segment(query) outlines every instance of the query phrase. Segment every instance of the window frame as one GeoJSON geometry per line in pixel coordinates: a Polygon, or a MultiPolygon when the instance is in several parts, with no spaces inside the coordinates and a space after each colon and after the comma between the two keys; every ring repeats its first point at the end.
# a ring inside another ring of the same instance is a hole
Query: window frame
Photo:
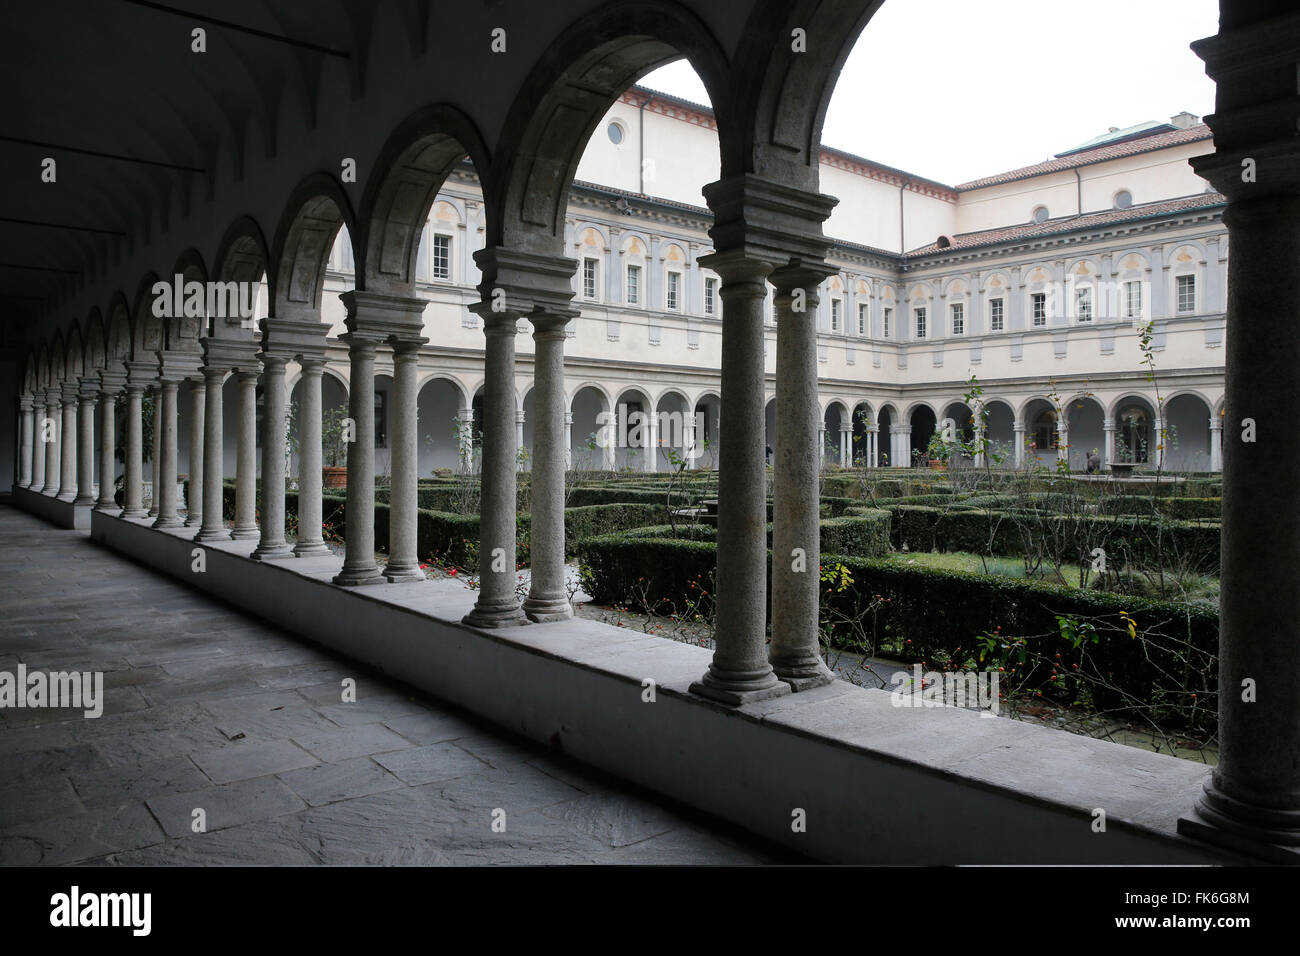
{"type": "Polygon", "coordinates": [[[1186,273],[1175,276],[1175,315],[1194,315],[1197,311],[1197,278],[1195,273],[1186,273]],[[1185,279],[1190,287],[1190,305],[1185,309],[1183,308],[1184,296],[1182,286],[1185,279]]]}
{"type": "Polygon", "coordinates": [[[914,317],[914,337],[918,340],[928,338],[928,306],[913,307],[914,317]]]}
{"type": "Polygon", "coordinates": [[[1137,279],[1125,280],[1124,287],[1125,300],[1124,315],[1126,319],[1131,320],[1143,318],[1143,310],[1142,279],[1137,279]],[[1135,298],[1137,306],[1134,310],[1134,302],[1135,298]]]}
{"type": "Polygon", "coordinates": [[[883,307],[882,316],[882,339],[891,339],[891,320],[893,316],[894,307],[883,307]]]}
{"type": "Polygon", "coordinates": [[[868,336],[870,331],[870,322],[869,303],[858,303],[858,335],[862,337],[868,336]]]}
{"type": "Polygon", "coordinates": [[[843,300],[838,297],[832,297],[830,301],[830,331],[836,333],[843,331],[841,327],[843,323],[843,300]]]}
{"type": "Polygon", "coordinates": [[[664,311],[681,312],[681,271],[669,269],[665,271],[664,298],[664,311]]]}
{"type": "Polygon", "coordinates": [[[1091,285],[1080,285],[1075,287],[1075,309],[1076,321],[1081,324],[1092,323],[1095,316],[1093,290],[1091,285]]]}
{"type": "Polygon", "coordinates": [[[453,282],[452,248],[454,238],[449,234],[431,230],[431,240],[429,250],[429,275],[431,281],[453,282]],[[445,244],[445,275],[440,275],[438,269],[438,249],[440,240],[445,244]]]}
{"type": "Polygon", "coordinates": [[[713,316],[717,314],[718,279],[711,276],[705,276],[703,283],[703,302],[704,314],[708,316],[713,316]]]}
{"type": "Polygon", "coordinates": [[[1046,328],[1048,323],[1047,306],[1047,294],[1043,292],[1030,292],[1030,328],[1046,328]]]}
{"type": "Polygon", "coordinates": [[[642,266],[638,264],[627,264],[625,271],[625,279],[624,288],[625,304],[641,307],[643,298],[642,266]]]}
{"type": "Polygon", "coordinates": [[[955,336],[961,336],[965,334],[965,322],[964,301],[950,303],[950,326],[951,334],[955,336]]]}
{"type": "Polygon", "coordinates": [[[996,296],[989,299],[990,310],[989,313],[989,328],[990,332],[1001,332],[1005,330],[1005,300],[1003,296],[996,296]]]}
{"type": "Polygon", "coordinates": [[[584,256],[582,263],[582,287],[583,299],[587,301],[599,301],[600,281],[600,260],[596,257],[584,256]],[[588,274],[590,266],[590,277],[588,274]]]}

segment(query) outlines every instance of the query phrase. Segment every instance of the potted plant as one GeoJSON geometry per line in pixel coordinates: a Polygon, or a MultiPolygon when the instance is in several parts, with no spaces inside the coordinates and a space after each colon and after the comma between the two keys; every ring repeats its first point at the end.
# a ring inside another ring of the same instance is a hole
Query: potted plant
{"type": "Polygon", "coordinates": [[[341,406],[336,406],[326,411],[322,416],[322,448],[324,460],[323,475],[323,485],[324,489],[345,488],[347,483],[346,444],[344,437],[347,409],[341,406]]]}
{"type": "Polygon", "coordinates": [[[937,432],[931,436],[927,446],[926,453],[930,468],[934,470],[945,470],[951,455],[951,446],[943,440],[937,432]]]}

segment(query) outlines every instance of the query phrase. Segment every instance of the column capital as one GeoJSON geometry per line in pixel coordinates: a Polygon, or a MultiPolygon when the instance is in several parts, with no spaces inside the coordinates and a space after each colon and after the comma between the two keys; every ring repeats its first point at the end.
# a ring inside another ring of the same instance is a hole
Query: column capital
{"type": "Polygon", "coordinates": [[[356,290],[352,290],[340,296],[347,310],[345,322],[348,335],[376,337],[381,341],[395,335],[421,335],[423,328],[423,313],[429,301],[424,299],[356,290]]]}
{"type": "Polygon", "coordinates": [[[258,345],[251,341],[245,340],[210,338],[202,339],[203,366],[219,368],[222,372],[245,367],[255,367],[257,363],[258,345]]]}
{"type": "Polygon", "coordinates": [[[773,270],[767,277],[776,289],[778,295],[788,295],[798,288],[809,290],[815,295],[817,287],[827,278],[838,273],[836,268],[822,261],[806,261],[799,259],[791,259],[789,263],[773,270]]]}
{"type": "Polygon", "coordinates": [[[372,359],[378,346],[384,343],[385,338],[377,333],[370,331],[348,331],[339,336],[339,341],[348,345],[350,355],[363,355],[368,354],[372,359]]]}
{"type": "MultiPolygon", "coordinates": [[[[822,232],[822,225],[838,202],[837,198],[772,181],[751,173],[745,173],[704,185],[702,192],[716,219],[709,231],[716,250],[742,250],[747,256],[767,261],[774,267],[796,260],[815,262],[826,259],[831,243],[822,232]]],[[[714,268],[710,263],[719,253],[700,258],[701,264],[714,268]]]]}
{"type": "Polygon", "coordinates": [[[291,356],[277,351],[264,351],[258,354],[258,359],[264,370],[269,372],[273,368],[278,368],[282,374],[286,364],[290,360],[291,356]]]}
{"type": "Polygon", "coordinates": [[[393,350],[395,357],[417,357],[422,346],[428,343],[429,339],[422,336],[405,334],[391,336],[389,342],[393,350]]]}
{"type": "Polygon", "coordinates": [[[480,301],[469,306],[470,311],[482,317],[486,326],[489,314],[522,317],[532,320],[535,313],[547,318],[542,321],[557,321],[564,323],[581,313],[570,304],[574,295],[572,280],[578,265],[577,260],[564,256],[493,246],[474,252],[474,259],[483,277],[479,285],[480,301]]]}
{"type": "Polygon", "coordinates": [[[97,401],[101,390],[99,378],[94,376],[84,376],[79,381],[78,396],[83,403],[97,401]]]}
{"type": "Polygon", "coordinates": [[[34,410],[35,404],[33,397],[30,393],[21,394],[19,401],[19,409],[23,412],[30,412],[34,410]]]}
{"type": "Polygon", "coordinates": [[[78,399],[80,388],[80,384],[79,380],[62,382],[59,389],[61,402],[64,404],[75,404],[78,399]]]}
{"type": "Polygon", "coordinates": [[[279,317],[269,317],[262,322],[263,332],[260,343],[263,353],[280,354],[292,360],[305,353],[323,353],[330,330],[330,325],[316,320],[318,316],[308,316],[304,321],[279,317]]]}
{"type": "Polygon", "coordinates": [[[1212,416],[1209,421],[1209,427],[1211,431],[1221,431],[1224,426],[1222,419],[1217,416],[1212,416]]]}
{"type": "Polygon", "coordinates": [[[1190,160],[1194,170],[1235,203],[1279,195],[1300,196],[1300,151],[1296,143],[1296,130],[1300,123],[1300,99],[1296,95],[1295,51],[1300,42],[1300,14],[1291,13],[1228,29],[1192,44],[1192,49],[1206,63],[1206,72],[1216,83],[1216,112],[1204,118],[1214,133],[1215,152],[1190,160]],[[1253,174],[1246,177],[1247,165],[1253,174]]]}

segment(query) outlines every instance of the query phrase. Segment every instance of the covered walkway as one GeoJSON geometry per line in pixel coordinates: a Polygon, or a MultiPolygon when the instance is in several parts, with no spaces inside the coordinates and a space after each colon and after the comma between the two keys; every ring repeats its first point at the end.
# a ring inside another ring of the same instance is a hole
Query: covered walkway
{"type": "Polygon", "coordinates": [[[86,719],[80,711],[7,709],[0,712],[0,864],[507,864],[615,863],[738,864],[790,859],[789,854],[724,831],[713,821],[649,797],[387,680],[91,543],[82,532],[59,531],[11,507],[0,506],[0,581],[0,669],[103,671],[104,716],[86,719]],[[342,703],[342,681],[356,680],[356,702],[342,703]],[[194,810],[204,810],[207,832],[194,833],[194,810]],[[493,832],[494,813],[504,820],[505,832],[493,832]]]}

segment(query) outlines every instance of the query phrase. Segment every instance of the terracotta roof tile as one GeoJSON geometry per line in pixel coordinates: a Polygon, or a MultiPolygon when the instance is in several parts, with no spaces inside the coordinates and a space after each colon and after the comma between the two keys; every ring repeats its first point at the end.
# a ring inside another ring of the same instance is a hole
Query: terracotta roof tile
{"type": "Polygon", "coordinates": [[[905,259],[944,252],[1094,228],[1098,226],[1138,220],[1203,208],[1211,208],[1226,203],[1226,197],[1218,193],[1205,193],[1197,195],[1133,206],[1127,209],[1115,209],[1049,220],[1042,223],[1028,223],[962,234],[952,237],[951,245],[941,249],[936,241],[906,253],[905,259]]]}
{"type": "Polygon", "coordinates": [[[1054,172],[1069,170],[1077,167],[1184,144],[1212,139],[1212,133],[1209,127],[1202,123],[1190,127],[1105,145],[1052,159],[1047,161],[964,183],[954,187],[959,191],[978,189],[1054,172]]]}

